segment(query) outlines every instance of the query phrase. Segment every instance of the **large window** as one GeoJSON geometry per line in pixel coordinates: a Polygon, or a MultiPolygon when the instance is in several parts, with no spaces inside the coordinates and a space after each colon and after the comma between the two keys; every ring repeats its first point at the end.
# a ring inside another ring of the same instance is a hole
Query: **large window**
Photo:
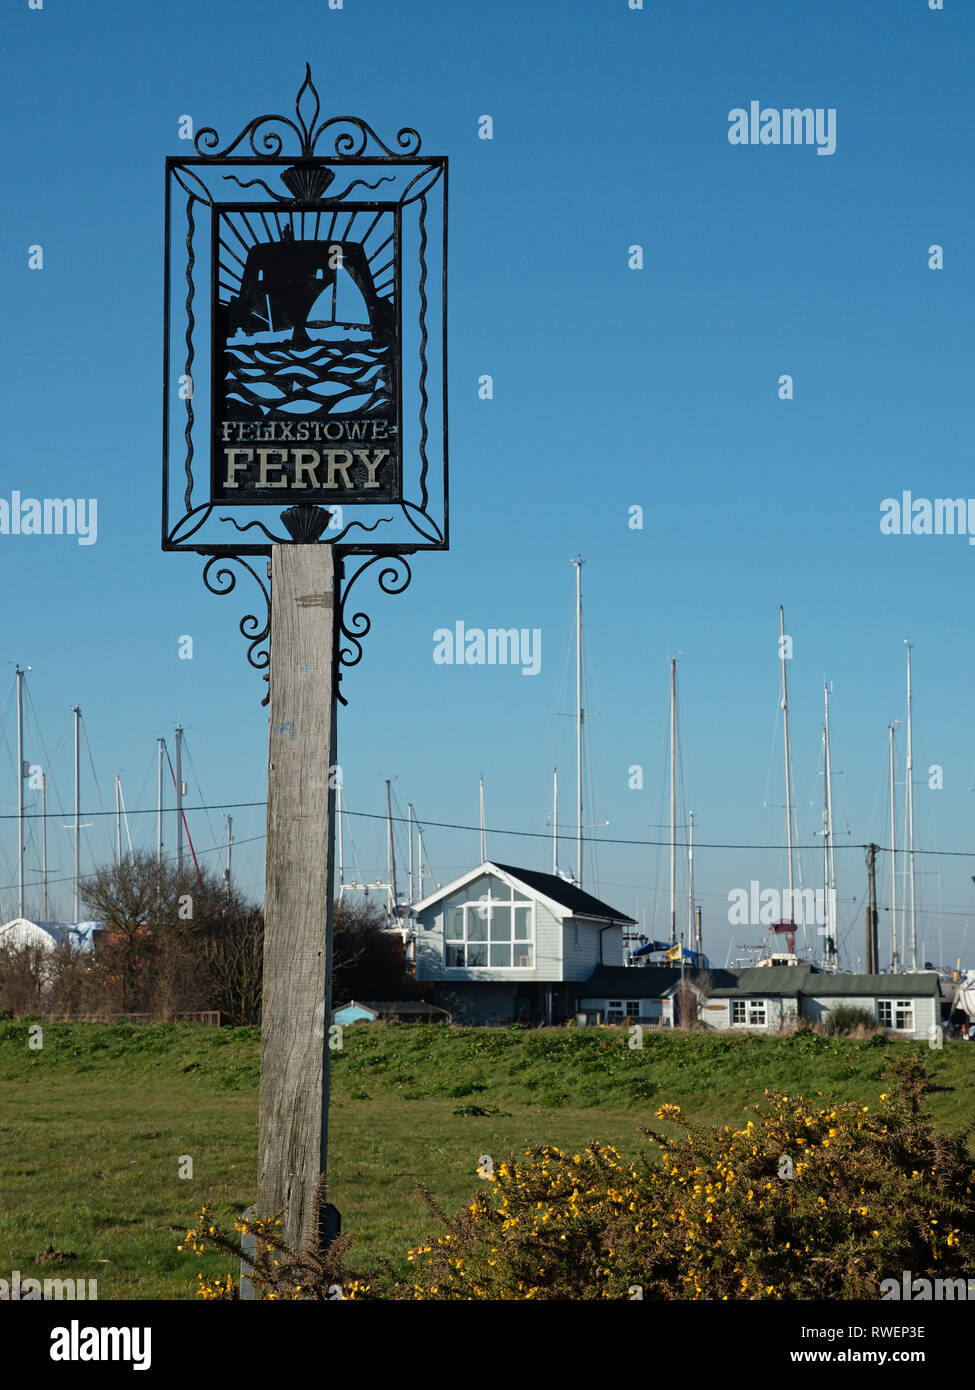
{"type": "Polygon", "coordinates": [[[766,1000],[732,1000],[732,1024],[741,1024],[749,1026],[765,1026],[767,1021],[766,1000]]]}
{"type": "Polygon", "coordinates": [[[516,896],[511,889],[495,884],[478,900],[446,908],[445,929],[445,964],[449,967],[533,968],[534,963],[533,911],[531,901],[516,896]]]}
{"type": "Polygon", "coordinates": [[[882,999],[877,1001],[878,1020],[884,1028],[902,1031],[914,1031],[914,1017],[913,1002],[909,1000],[882,999]]]}

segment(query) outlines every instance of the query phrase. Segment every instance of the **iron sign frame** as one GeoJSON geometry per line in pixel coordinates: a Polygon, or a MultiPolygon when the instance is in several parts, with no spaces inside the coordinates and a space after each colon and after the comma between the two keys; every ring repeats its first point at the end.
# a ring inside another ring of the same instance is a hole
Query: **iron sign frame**
{"type": "Polygon", "coordinates": [[[337,116],[320,120],[320,101],[308,64],[295,101],[295,117],[271,114],[254,117],[222,149],[217,131],[207,126],[195,134],[192,156],[167,156],[165,197],[162,550],[192,552],[208,558],[202,578],[213,594],[229,594],[237,585],[236,566],[250,574],[262,591],[266,619],[250,614],[239,622],[250,664],[265,672],[270,663],[270,593],[253,558],[269,555],[274,544],[314,543],[334,545],[340,576],[351,556],[362,560],[340,588],[337,628],[340,664],[357,665],[371,621],[364,612],[346,613],[349,590],[362,573],[384,560],[376,575],[383,593],[403,593],[412,578],[407,555],[449,548],[447,413],[447,157],[420,154],[420,134],[407,126],[397,131],[392,148],[360,117],[337,116]],[[242,207],[257,208],[281,229],[281,219],[331,214],[333,229],[340,213],[366,209],[392,213],[396,230],[396,379],[399,437],[399,496],[374,503],[341,497],[341,510],[331,511],[318,500],[282,509],[280,529],[267,525],[270,498],[244,503],[213,498],[211,456],[206,462],[207,495],[201,500],[197,444],[201,435],[212,455],[219,253],[215,254],[221,218],[242,207]],[[210,218],[207,294],[197,285],[198,221],[210,218]],[[181,194],[185,196],[185,260],[176,236],[181,194]],[[204,363],[211,390],[197,392],[193,374],[199,358],[204,363]],[[427,264],[431,245],[441,273],[434,280],[427,264]],[[193,403],[207,399],[205,429],[193,403]],[[185,482],[180,499],[174,471],[180,462],[185,482]],[[428,456],[438,432],[442,438],[440,458],[428,456]],[[185,281],[179,324],[173,310],[185,281]],[[296,136],[297,153],[284,154],[284,145],[296,136]],[[417,275],[407,280],[408,250],[417,275]],[[173,445],[182,424],[181,458],[173,445]],[[205,334],[197,318],[209,317],[205,334]],[[419,370],[407,373],[408,358],[419,370]]]}

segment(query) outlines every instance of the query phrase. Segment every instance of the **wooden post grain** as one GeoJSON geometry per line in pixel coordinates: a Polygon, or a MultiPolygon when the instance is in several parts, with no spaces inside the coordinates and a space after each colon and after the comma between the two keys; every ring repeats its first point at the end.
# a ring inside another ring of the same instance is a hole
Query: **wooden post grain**
{"type": "Polygon", "coordinates": [[[274,545],[271,563],[271,639],[267,841],[259,1147],[259,1208],[264,1216],[286,1209],[283,1232],[287,1245],[300,1248],[311,1240],[312,1203],[319,1176],[325,1173],[329,1082],[328,1030],[331,1010],[334,779],[336,724],[334,633],[336,598],[335,561],[331,546],[315,544],[274,545]]]}

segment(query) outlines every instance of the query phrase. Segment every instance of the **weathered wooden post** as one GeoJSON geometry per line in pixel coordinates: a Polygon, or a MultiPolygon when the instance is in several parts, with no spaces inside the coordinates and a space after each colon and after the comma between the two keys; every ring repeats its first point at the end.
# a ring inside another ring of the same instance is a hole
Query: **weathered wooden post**
{"type": "Polygon", "coordinates": [[[320,101],[307,65],[294,116],[257,116],[223,149],[215,129],[197,129],[192,155],[167,158],[164,407],[163,550],[188,550],[207,557],[203,581],[214,594],[233,592],[240,568],[258,584],[267,616],[248,615],[239,622],[252,666],[269,673],[268,807],[258,1211],[264,1217],[286,1208],[284,1239],[290,1247],[333,1239],[339,1213],[326,1204],[317,1231],[310,1230],[313,1202],[327,1163],[334,805],[341,774],[335,758],[339,667],[357,664],[371,619],[348,608],[350,589],[374,564],[381,591],[400,594],[412,578],[406,555],[448,547],[446,415],[446,158],[419,154],[420,136],[409,127],[397,131],[393,148],[357,117],[320,118],[320,101]],[[193,374],[200,338],[209,368],[209,389],[198,406],[193,374]],[[201,433],[208,460],[209,486],[200,498],[194,472],[201,433]],[[184,307],[178,332],[171,325],[177,303],[184,307]],[[181,470],[169,469],[179,439],[181,470]],[[255,557],[268,557],[268,584],[255,557]],[[294,136],[299,148],[285,155],[284,142],[294,136]]]}
{"type": "Polygon", "coordinates": [[[331,1010],[332,891],[336,701],[335,643],[336,585],[334,552],[327,545],[275,545],[271,560],[271,643],[264,965],[259,1156],[259,1207],[266,1215],[286,1207],[284,1238],[289,1246],[302,1246],[313,1235],[307,1223],[318,1175],[326,1172],[329,1072],[328,1026],[331,1010]]]}

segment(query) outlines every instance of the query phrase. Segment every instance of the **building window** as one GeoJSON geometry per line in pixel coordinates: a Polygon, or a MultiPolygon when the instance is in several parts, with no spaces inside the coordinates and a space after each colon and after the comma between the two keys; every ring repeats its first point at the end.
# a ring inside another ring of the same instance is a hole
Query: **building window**
{"type": "Polygon", "coordinates": [[[888,999],[877,1001],[877,1010],[878,1020],[884,1028],[900,1031],[914,1031],[914,1016],[913,1001],[888,999]]]}
{"type": "Polygon", "coordinates": [[[634,1019],[639,1018],[641,1010],[641,1001],[637,1000],[609,999],[607,1003],[607,1023],[621,1023],[626,1018],[634,1019]]]}
{"type": "Polygon", "coordinates": [[[451,967],[533,968],[534,963],[534,921],[531,901],[517,897],[502,885],[498,890],[493,887],[479,900],[447,908],[445,924],[445,965],[451,967]]]}
{"type": "Polygon", "coordinates": [[[750,1000],[734,999],[732,1003],[732,1024],[740,1024],[750,1026],[766,1026],[767,1020],[766,1000],[750,1000]]]}

